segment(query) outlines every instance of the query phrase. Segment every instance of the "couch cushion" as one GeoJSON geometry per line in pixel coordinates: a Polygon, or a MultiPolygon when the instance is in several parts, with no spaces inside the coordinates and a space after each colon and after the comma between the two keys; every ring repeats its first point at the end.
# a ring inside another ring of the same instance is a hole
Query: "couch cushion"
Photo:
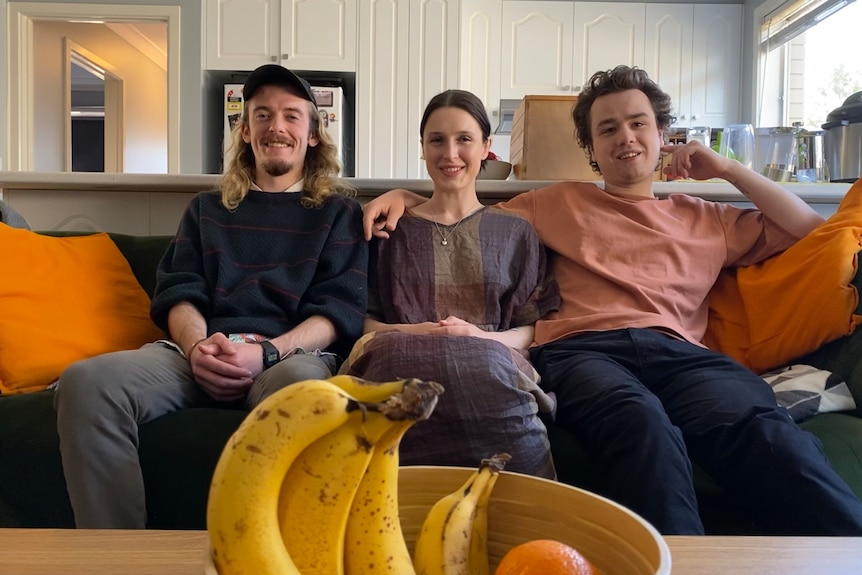
{"type": "Polygon", "coordinates": [[[856,409],[856,404],[844,377],[840,374],[803,364],[793,364],[760,375],[772,387],[779,405],[785,407],[793,420],[799,422],[820,413],[840,411],[852,411],[856,409]]]}
{"type": "Polygon", "coordinates": [[[3,272],[0,288],[0,379],[0,393],[9,394],[41,390],[57,379],[64,368],[72,362],[106,352],[135,348],[164,335],[149,319],[149,299],[132,272],[128,262],[107,234],[59,238],[16,229],[0,224],[0,268],[3,272]]]}
{"type": "Polygon", "coordinates": [[[56,416],[53,404],[53,391],[48,390],[35,393],[0,397],[0,527],[28,527],[41,528],[74,526],[71,508],[66,490],[59,453],[59,440],[56,430],[56,416]]]}
{"type": "Polygon", "coordinates": [[[858,291],[853,283],[857,270],[858,253],[862,245],[862,180],[858,180],[847,193],[833,216],[784,252],[755,265],[724,272],[710,295],[710,315],[708,329],[704,342],[710,347],[731,356],[758,373],[783,365],[830,342],[853,332],[862,319],[856,312],[859,301],[858,291]]]}

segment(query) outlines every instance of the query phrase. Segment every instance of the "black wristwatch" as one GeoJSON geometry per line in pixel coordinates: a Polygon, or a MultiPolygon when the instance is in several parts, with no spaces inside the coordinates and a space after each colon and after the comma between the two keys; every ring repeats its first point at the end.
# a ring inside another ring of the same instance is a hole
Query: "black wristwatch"
{"type": "Polygon", "coordinates": [[[275,365],[281,361],[281,356],[276,346],[269,341],[260,341],[259,343],[263,350],[263,364],[265,370],[275,365]]]}

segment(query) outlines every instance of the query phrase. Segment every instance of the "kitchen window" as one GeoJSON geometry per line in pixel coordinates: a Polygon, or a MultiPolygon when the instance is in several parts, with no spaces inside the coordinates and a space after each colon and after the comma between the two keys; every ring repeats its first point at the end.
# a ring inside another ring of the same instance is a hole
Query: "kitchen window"
{"type": "Polygon", "coordinates": [[[862,89],[862,61],[857,50],[849,48],[858,45],[858,35],[862,27],[862,3],[851,0],[768,0],[755,10],[755,22],[760,22],[756,67],[757,71],[754,114],[756,126],[790,126],[795,122],[800,122],[806,127],[818,130],[829,112],[842,105],[845,98],[862,89]]]}

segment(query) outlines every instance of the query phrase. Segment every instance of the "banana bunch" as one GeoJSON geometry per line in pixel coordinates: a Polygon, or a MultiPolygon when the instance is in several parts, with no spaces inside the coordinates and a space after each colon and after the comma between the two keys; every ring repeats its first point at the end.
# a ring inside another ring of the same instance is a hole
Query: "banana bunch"
{"type": "Polygon", "coordinates": [[[443,389],[439,384],[412,379],[375,384],[348,376],[339,376],[326,380],[310,380],[292,384],[271,395],[252,410],[228,442],[218,462],[210,488],[207,511],[210,557],[220,575],[335,575],[361,573],[414,573],[398,519],[398,444],[409,426],[430,416],[443,389]]]}
{"type": "Polygon", "coordinates": [[[487,542],[488,519],[487,512],[489,499],[500,472],[511,457],[504,452],[483,460],[480,466],[459,489],[439,500],[428,512],[417,537],[414,550],[414,568],[417,575],[488,575],[490,571],[487,542]]]}

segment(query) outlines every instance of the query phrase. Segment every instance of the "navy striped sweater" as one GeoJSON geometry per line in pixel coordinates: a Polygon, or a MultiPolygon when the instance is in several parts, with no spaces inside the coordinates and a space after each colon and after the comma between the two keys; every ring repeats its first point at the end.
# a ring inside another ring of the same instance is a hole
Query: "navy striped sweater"
{"type": "Polygon", "coordinates": [[[151,307],[151,317],[156,324],[167,332],[167,320],[170,309],[181,301],[193,304],[207,320],[208,333],[255,333],[269,337],[281,335],[311,316],[322,315],[336,326],[338,340],[329,350],[344,355],[361,334],[367,305],[367,244],[362,235],[362,213],[358,202],[340,195],[332,195],[319,209],[302,206],[300,192],[271,193],[251,190],[235,211],[230,212],[220,203],[220,194],[215,191],[199,193],[190,203],[183,216],[177,234],[159,263],[156,288],[151,307]]]}

